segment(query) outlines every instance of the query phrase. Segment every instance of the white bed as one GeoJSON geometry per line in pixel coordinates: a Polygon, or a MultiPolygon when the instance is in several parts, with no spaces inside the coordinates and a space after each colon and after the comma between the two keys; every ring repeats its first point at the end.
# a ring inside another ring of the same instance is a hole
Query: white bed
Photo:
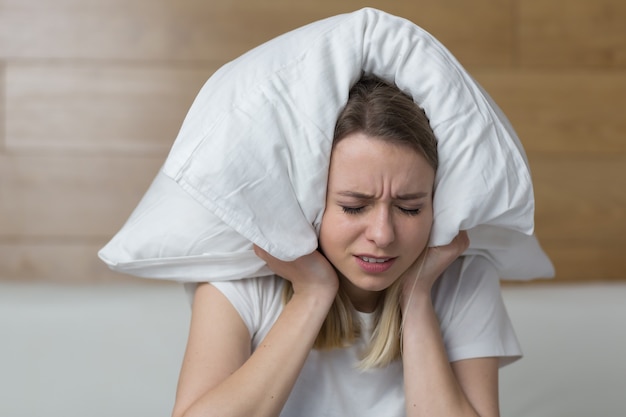
{"type": "MultiPolygon", "coordinates": [[[[181,285],[132,282],[127,283],[77,286],[30,284],[0,282],[0,417],[55,417],[170,416],[178,371],[184,348],[190,311],[187,298],[181,285]]],[[[501,376],[501,407],[503,417],[626,417],[626,361],[623,357],[626,347],[626,283],[599,284],[508,286],[504,288],[505,300],[525,352],[525,358],[503,369],[501,376]]]]}

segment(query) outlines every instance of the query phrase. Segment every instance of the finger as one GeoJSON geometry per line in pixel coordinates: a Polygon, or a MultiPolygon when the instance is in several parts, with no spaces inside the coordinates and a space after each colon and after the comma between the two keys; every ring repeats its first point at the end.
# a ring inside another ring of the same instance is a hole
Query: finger
{"type": "Polygon", "coordinates": [[[267,260],[268,254],[267,252],[255,244],[253,244],[253,250],[256,256],[262,259],[263,260],[267,260]]]}
{"type": "Polygon", "coordinates": [[[458,236],[459,240],[459,244],[461,251],[462,252],[463,252],[469,247],[470,241],[468,233],[464,230],[460,231],[460,232],[458,236]]]}
{"type": "Polygon", "coordinates": [[[446,250],[450,250],[464,252],[469,246],[469,237],[466,231],[462,230],[456,235],[448,245],[437,247],[435,248],[446,250]]]}

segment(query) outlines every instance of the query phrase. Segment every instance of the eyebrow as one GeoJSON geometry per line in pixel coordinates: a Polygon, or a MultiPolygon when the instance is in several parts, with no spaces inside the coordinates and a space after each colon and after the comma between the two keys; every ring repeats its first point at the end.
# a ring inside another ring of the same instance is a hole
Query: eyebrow
{"type": "MultiPolygon", "coordinates": [[[[426,192],[417,192],[415,193],[402,194],[394,197],[394,199],[404,201],[421,199],[426,197],[430,194],[426,192]]],[[[346,197],[350,197],[365,200],[371,200],[375,196],[367,194],[353,191],[339,191],[338,195],[346,197]]]]}

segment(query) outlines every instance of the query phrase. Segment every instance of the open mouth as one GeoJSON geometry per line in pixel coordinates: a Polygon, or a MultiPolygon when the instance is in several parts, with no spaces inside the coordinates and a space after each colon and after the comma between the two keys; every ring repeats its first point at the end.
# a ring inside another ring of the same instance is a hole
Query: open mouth
{"type": "Polygon", "coordinates": [[[388,261],[393,258],[372,258],[363,256],[359,256],[359,258],[365,262],[370,263],[383,263],[388,261]]]}
{"type": "Polygon", "coordinates": [[[390,269],[393,265],[396,258],[392,258],[388,257],[384,258],[377,258],[365,256],[356,256],[355,258],[357,264],[364,272],[374,274],[381,273],[386,271],[390,269]]]}

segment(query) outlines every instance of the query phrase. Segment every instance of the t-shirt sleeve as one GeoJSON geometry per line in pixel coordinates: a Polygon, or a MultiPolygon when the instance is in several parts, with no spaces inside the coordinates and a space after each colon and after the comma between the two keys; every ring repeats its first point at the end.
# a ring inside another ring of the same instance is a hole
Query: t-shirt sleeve
{"type": "Polygon", "coordinates": [[[255,349],[269,331],[278,316],[282,310],[282,302],[281,297],[283,280],[275,276],[266,276],[245,279],[217,282],[212,282],[211,285],[215,286],[230,302],[239,314],[247,327],[251,336],[253,349],[255,349]]]}
{"type": "Polygon", "coordinates": [[[443,339],[450,362],[466,359],[484,357],[499,357],[501,367],[522,357],[520,346],[502,298],[499,279],[495,268],[486,258],[479,256],[466,256],[460,258],[449,267],[433,289],[433,301],[440,323],[443,339]]]}

